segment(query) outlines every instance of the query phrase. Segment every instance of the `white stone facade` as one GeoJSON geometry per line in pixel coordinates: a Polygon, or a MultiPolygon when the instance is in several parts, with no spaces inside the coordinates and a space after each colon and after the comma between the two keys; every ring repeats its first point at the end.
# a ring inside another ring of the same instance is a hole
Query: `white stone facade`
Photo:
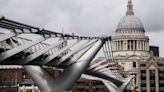
{"type": "MultiPolygon", "coordinates": [[[[123,17],[118,24],[116,31],[116,35],[113,37],[112,38],[112,49],[114,58],[116,59],[124,57],[136,56],[143,57],[149,57],[149,40],[148,36],[145,36],[145,30],[143,25],[141,21],[138,17],[134,15],[132,1],[130,0],[128,2],[126,16],[123,17]]],[[[126,66],[123,66],[125,70],[129,70],[129,67],[127,65],[128,65],[132,62],[128,62],[129,63],[129,64],[124,64],[126,65],[126,66]],[[128,69],[126,69],[127,67],[128,69]]],[[[126,62],[127,61],[123,62],[126,63],[126,62]]]]}
{"type": "Polygon", "coordinates": [[[134,90],[136,86],[137,88],[138,82],[138,74],[139,62],[143,62],[147,60],[150,56],[149,45],[149,37],[145,35],[145,30],[143,25],[141,21],[138,17],[134,15],[133,9],[132,0],[128,0],[128,2],[126,16],[123,17],[118,24],[117,28],[115,32],[115,36],[113,37],[112,38],[112,46],[113,56],[117,61],[124,69],[124,72],[128,74],[126,75],[134,75],[136,76],[132,81],[130,88],[130,90],[134,90]]]}

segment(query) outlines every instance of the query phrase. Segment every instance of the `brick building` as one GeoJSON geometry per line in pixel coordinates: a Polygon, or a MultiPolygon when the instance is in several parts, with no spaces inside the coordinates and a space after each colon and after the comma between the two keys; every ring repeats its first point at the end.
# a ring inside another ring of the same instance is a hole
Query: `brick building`
{"type": "Polygon", "coordinates": [[[102,82],[98,80],[91,80],[82,78],[78,80],[74,86],[72,90],[72,92],[109,92],[102,82]]]}
{"type": "Polygon", "coordinates": [[[4,69],[0,69],[0,92],[18,92],[18,84],[22,82],[23,78],[23,70],[19,68],[2,68],[4,69]]]}
{"type": "MultiPolygon", "coordinates": [[[[26,73],[23,69],[19,67],[20,68],[6,67],[1,67],[0,72],[0,92],[40,92],[38,88],[35,84],[26,73]]],[[[93,80],[84,78],[80,78],[76,83],[72,89],[72,92],[108,92],[107,88],[104,85],[101,81],[97,80],[93,80]]],[[[60,70],[58,70],[54,68],[47,67],[45,68],[50,74],[51,75],[56,78],[57,76],[61,74],[62,71],[60,70]]]]}

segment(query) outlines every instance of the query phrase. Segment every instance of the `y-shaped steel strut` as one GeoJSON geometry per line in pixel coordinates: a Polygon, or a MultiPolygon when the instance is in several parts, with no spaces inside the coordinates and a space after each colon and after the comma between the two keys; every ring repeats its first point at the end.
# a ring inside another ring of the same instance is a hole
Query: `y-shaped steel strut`
{"type": "Polygon", "coordinates": [[[80,57],[81,58],[77,60],[77,62],[68,67],[69,68],[64,69],[63,73],[55,79],[47,73],[48,72],[41,67],[39,66],[24,66],[25,71],[28,73],[42,92],[52,92],[65,91],[69,91],[77,80],[80,78],[81,74],[83,74],[85,72],[91,61],[95,56],[102,46],[104,42],[105,41],[100,40],[96,42],[85,54],[80,57]]]}

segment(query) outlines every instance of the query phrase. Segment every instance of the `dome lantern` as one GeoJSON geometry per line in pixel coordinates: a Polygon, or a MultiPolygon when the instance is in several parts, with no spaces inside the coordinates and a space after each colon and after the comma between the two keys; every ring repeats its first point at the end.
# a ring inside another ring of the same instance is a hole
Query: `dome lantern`
{"type": "Polygon", "coordinates": [[[134,15],[133,8],[132,0],[129,0],[128,2],[126,15],[134,15]]]}

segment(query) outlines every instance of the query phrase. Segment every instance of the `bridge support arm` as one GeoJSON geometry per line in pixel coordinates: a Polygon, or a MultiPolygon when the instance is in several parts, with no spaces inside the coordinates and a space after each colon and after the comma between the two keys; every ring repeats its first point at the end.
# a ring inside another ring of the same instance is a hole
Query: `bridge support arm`
{"type": "Polygon", "coordinates": [[[55,79],[44,69],[40,66],[35,65],[37,66],[31,65],[26,65],[22,67],[24,68],[24,69],[27,73],[29,75],[39,88],[41,92],[53,92],[53,91],[55,87],[54,83],[55,81],[55,79]]]}
{"type": "Polygon", "coordinates": [[[29,74],[41,91],[42,92],[60,92],[67,91],[71,90],[71,89],[76,81],[80,78],[81,74],[83,74],[87,69],[87,68],[92,60],[95,56],[102,46],[104,42],[105,41],[100,40],[96,42],[85,54],[80,57],[81,58],[77,60],[77,62],[71,65],[63,71],[64,72],[55,79],[50,75],[49,76],[48,72],[41,67],[39,66],[24,66],[24,68],[28,74],[29,74]]]}
{"type": "Polygon", "coordinates": [[[72,64],[70,67],[66,68],[62,74],[55,80],[55,91],[69,91],[73,86],[76,81],[80,78],[81,74],[83,74],[87,69],[87,68],[89,65],[91,61],[95,56],[102,46],[104,42],[101,40],[100,40],[94,44],[84,55],[79,58],[81,59],[78,59],[76,63],[72,64]]]}
{"type": "Polygon", "coordinates": [[[120,87],[123,83],[123,81],[116,78],[112,75],[107,74],[102,72],[98,72],[90,70],[91,71],[86,71],[85,74],[91,75],[96,77],[104,79],[110,81],[116,85],[116,86],[120,87]]]}

